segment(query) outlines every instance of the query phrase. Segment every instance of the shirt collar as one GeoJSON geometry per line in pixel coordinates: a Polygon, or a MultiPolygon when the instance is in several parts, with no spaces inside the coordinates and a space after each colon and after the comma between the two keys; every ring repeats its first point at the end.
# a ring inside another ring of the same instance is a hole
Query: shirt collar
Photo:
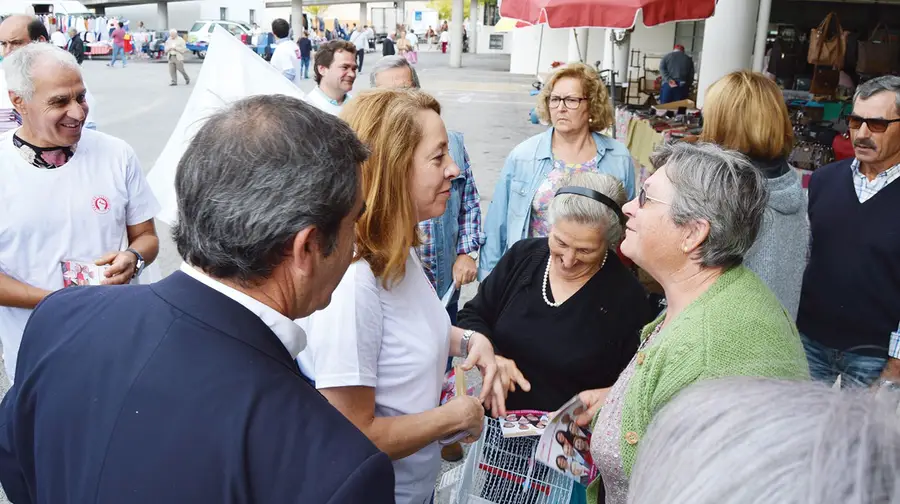
{"type": "Polygon", "coordinates": [[[212,278],[184,262],[180,268],[185,274],[237,302],[259,318],[269,327],[282,343],[294,359],[306,348],[306,335],[302,328],[295,323],[289,318],[261,302],[247,295],[212,278]]]}
{"type": "MultiPolygon", "coordinates": [[[[860,169],[860,161],[855,157],[851,163],[851,169],[854,176],[868,179],[865,175],[861,173],[860,169]]],[[[876,179],[879,178],[887,178],[896,172],[900,171],[900,164],[897,164],[884,171],[876,175],[876,179]]]]}
{"type": "Polygon", "coordinates": [[[345,94],[341,103],[333,99],[321,90],[322,89],[318,86],[313,90],[322,96],[321,98],[331,104],[338,107],[342,107],[351,97],[350,93],[345,94]]]}

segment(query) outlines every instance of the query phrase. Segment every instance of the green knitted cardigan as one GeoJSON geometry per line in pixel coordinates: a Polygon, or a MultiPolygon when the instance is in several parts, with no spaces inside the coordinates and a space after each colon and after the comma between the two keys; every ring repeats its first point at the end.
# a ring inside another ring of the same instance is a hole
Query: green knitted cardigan
{"type": "MultiPolygon", "coordinates": [[[[710,288],[693,302],[661,331],[653,343],[639,353],[637,368],[627,387],[622,415],[620,447],[623,467],[629,478],[642,439],[655,413],[681,390],[698,381],[730,376],[753,376],[788,379],[809,379],[809,370],[804,350],[795,325],[786,311],[766,285],[752,272],[744,266],[737,266],[723,273],[710,288]]],[[[599,478],[588,489],[588,504],[598,504],[599,478]]],[[[664,314],[642,329],[642,342],[664,318],[664,314]]]]}

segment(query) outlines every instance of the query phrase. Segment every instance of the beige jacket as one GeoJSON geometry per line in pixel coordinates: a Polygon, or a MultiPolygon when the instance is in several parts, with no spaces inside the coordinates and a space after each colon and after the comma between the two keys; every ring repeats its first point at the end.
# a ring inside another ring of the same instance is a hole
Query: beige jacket
{"type": "Polygon", "coordinates": [[[171,61],[173,54],[176,61],[184,61],[184,55],[187,51],[186,43],[183,38],[179,36],[173,39],[169,38],[165,44],[165,51],[167,59],[171,61]]]}

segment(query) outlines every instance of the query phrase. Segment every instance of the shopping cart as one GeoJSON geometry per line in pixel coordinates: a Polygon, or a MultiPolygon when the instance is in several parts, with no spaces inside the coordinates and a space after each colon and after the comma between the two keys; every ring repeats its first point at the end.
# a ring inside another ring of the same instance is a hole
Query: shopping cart
{"type": "Polygon", "coordinates": [[[437,485],[435,503],[440,504],[569,504],[574,482],[564,475],[533,459],[539,440],[537,436],[509,438],[504,439],[498,419],[487,418],[485,423],[482,437],[470,449],[463,465],[445,473],[437,485]]]}

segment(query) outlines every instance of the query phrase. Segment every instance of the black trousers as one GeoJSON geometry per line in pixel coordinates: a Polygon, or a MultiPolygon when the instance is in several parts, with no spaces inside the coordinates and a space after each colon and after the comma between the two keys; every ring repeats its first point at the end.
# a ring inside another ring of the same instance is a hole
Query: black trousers
{"type": "Polygon", "coordinates": [[[365,49],[358,49],[356,55],[357,56],[358,72],[362,72],[365,54],[365,49]]]}

